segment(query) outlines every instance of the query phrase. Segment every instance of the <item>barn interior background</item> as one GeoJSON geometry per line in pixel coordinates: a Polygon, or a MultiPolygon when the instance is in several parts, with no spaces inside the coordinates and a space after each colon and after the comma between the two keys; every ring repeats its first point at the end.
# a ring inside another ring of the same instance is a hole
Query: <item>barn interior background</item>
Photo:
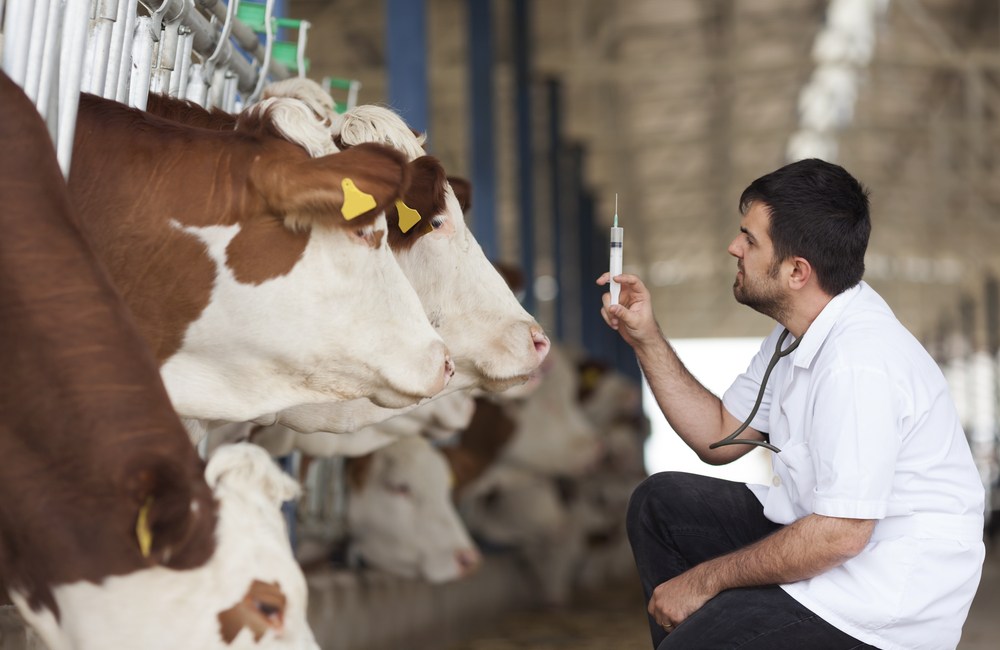
{"type": "MultiPolygon", "coordinates": [[[[524,302],[556,340],[607,359],[635,378],[634,359],[600,322],[593,279],[607,267],[607,234],[615,209],[625,230],[625,267],[646,279],[666,335],[677,339],[761,337],[770,321],[734,303],[730,289],[736,265],[725,249],[737,230],[739,193],[750,181],[790,160],[814,155],[841,163],[871,189],[873,228],[865,276],[945,367],[986,483],[996,484],[1000,380],[1000,163],[1000,3],[995,0],[388,0],[277,0],[275,13],[308,22],[283,25],[291,41],[307,26],[307,75],[327,82],[338,102],[387,103],[428,136],[428,149],[451,173],[472,179],[474,195],[469,223],[491,259],[519,266],[527,277],[524,302]]],[[[434,596],[438,607],[500,602],[502,589],[474,594],[468,585],[434,596]]],[[[192,0],[192,7],[209,18],[227,3],[192,0]]],[[[340,604],[359,618],[363,603],[340,604]]],[[[412,627],[432,615],[413,614],[412,627]]]]}

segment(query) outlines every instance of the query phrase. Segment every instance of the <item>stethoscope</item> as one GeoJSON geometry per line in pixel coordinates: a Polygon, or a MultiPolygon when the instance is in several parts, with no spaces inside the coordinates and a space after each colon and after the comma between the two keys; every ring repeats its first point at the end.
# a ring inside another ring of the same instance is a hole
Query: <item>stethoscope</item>
{"type": "Polygon", "coordinates": [[[801,341],[801,337],[797,339],[787,348],[782,351],[782,346],[790,331],[786,328],[779,337],[775,346],[775,350],[762,378],[761,385],[753,409],[746,419],[735,431],[725,438],[709,445],[709,449],[714,449],[726,445],[743,444],[763,447],[779,454],[781,449],[765,441],[737,439],[738,435],[746,429],[755,416],[761,404],[769,376],[779,360],[788,355],[796,349],[801,341]]]}

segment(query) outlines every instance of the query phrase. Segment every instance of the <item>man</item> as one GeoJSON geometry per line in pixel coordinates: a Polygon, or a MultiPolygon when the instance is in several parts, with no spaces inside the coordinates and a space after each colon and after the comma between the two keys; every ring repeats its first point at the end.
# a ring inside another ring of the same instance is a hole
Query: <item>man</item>
{"type": "Polygon", "coordinates": [[[673,428],[706,463],[728,464],[759,444],[772,448],[773,482],[763,487],[674,472],[652,475],[632,494],[627,519],[629,538],[647,598],[654,648],[737,649],[955,648],[979,581],[985,550],[982,541],[984,491],[941,371],[873,289],[861,280],[870,228],[867,191],[841,167],[815,159],[792,163],[751,183],[740,198],[740,233],[727,249],[737,260],[735,299],[778,321],[756,357],[720,400],[704,388],[682,365],[655,321],[648,291],[636,275],[620,274],[620,305],[610,305],[607,293],[601,315],[633,347],[655,398],[673,428]]]}

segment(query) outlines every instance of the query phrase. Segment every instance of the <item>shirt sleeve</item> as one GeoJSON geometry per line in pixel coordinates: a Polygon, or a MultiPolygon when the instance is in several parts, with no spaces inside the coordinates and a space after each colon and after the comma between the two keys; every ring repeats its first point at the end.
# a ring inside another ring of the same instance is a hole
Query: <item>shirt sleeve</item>
{"type": "MultiPolygon", "coordinates": [[[[722,397],[723,406],[732,416],[741,421],[745,420],[752,410],[760,389],[761,381],[773,353],[775,344],[784,328],[778,325],[763,342],[760,349],[751,361],[746,371],[739,375],[722,397]]],[[[771,387],[767,386],[761,404],[750,425],[755,431],[767,433],[770,427],[769,421],[771,398],[771,387]]]]}
{"type": "Polygon", "coordinates": [[[901,395],[888,374],[879,368],[860,366],[832,371],[817,381],[813,413],[807,438],[816,478],[813,500],[813,512],[821,515],[846,518],[879,519],[886,516],[901,442],[901,395]]]}

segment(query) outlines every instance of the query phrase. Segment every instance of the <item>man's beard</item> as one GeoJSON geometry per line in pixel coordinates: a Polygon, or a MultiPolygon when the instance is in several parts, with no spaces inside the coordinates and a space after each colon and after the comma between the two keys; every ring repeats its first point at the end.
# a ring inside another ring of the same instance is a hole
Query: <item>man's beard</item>
{"type": "Polygon", "coordinates": [[[775,264],[769,269],[766,279],[748,280],[748,276],[740,264],[739,269],[743,275],[741,283],[738,275],[733,285],[733,294],[737,301],[781,323],[788,311],[787,298],[781,291],[777,283],[769,280],[775,280],[778,275],[779,265],[775,264]]]}

